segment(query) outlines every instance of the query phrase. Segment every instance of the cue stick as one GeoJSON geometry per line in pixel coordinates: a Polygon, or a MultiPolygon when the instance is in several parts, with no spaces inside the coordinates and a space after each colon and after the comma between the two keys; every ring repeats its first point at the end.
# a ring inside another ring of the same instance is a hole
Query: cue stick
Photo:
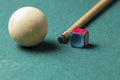
{"type": "Polygon", "coordinates": [[[69,41],[69,37],[71,32],[73,28],[82,27],[84,24],[85,26],[85,22],[86,23],[97,14],[111,2],[114,0],[101,0],[92,8],[84,15],[77,21],[68,29],[59,37],[58,38],[59,43],[67,43],[69,41]]]}

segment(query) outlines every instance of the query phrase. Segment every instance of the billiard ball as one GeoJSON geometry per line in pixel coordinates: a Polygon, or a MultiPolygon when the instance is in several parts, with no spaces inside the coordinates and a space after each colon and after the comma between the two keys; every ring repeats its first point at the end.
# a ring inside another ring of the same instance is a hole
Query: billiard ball
{"type": "Polygon", "coordinates": [[[35,46],[42,42],[44,39],[48,31],[48,25],[47,20],[43,12],[40,10],[34,7],[26,6],[27,7],[23,7],[15,11],[11,16],[8,23],[8,30],[10,35],[13,39],[16,42],[20,45],[26,47],[30,47],[35,46]]]}

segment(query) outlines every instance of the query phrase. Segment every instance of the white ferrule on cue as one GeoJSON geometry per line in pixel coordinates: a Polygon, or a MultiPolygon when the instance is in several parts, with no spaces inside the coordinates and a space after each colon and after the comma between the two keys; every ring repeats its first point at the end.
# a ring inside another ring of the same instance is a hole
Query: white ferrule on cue
{"type": "Polygon", "coordinates": [[[81,27],[86,23],[97,14],[111,2],[114,0],[101,0],[92,8],[83,16],[76,22],[68,29],[61,35],[64,35],[66,39],[68,39],[71,32],[73,28],[81,27]]]}

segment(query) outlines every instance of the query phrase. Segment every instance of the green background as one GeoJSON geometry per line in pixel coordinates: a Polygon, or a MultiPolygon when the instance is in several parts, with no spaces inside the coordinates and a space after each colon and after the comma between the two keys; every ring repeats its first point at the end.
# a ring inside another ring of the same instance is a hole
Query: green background
{"type": "Polygon", "coordinates": [[[87,48],[82,49],[78,48],[71,48],[70,43],[66,44],[59,44],[57,40],[58,37],[77,20],[93,6],[100,0],[9,0],[11,1],[5,0],[0,0],[0,80],[119,80],[120,78],[120,23],[120,0],[117,0],[114,2],[88,23],[85,27],[89,30],[89,40],[90,46],[87,48]],[[38,46],[31,48],[24,48],[19,46],[13,41],[9,35],[8,30],[8,23],[9,19],[13,12],[19,8],[23,7],[24,6],[32,6],[37,8],[43,11],[47,18],[49,26],[49,31],[43,43],[42,43],[38,46]]]}

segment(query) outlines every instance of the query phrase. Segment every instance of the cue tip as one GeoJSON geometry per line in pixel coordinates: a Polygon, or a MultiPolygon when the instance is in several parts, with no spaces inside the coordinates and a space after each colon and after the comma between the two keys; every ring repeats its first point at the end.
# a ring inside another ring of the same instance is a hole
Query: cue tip
{"type": "Polygon", "coordinates": [[[64,35],[60,35],[62,36],[58,37],[58,42],[62,44],[68,43],[69,39],[67,39],[64,35]]]}

